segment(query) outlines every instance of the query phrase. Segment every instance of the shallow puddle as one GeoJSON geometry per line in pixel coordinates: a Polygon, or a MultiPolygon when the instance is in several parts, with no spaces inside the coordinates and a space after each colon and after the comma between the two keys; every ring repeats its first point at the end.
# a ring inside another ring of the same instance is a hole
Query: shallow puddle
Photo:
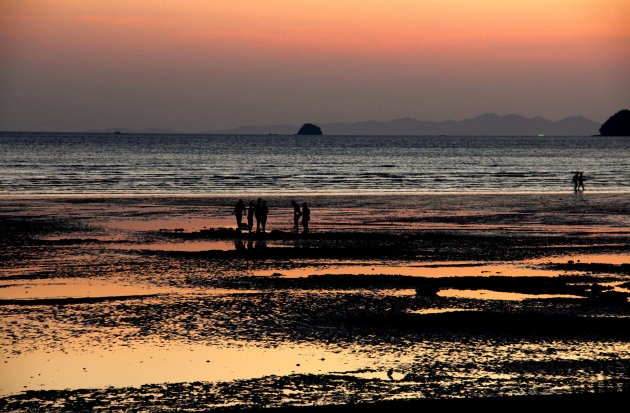
{"type": "Polygon", "coordinates": [[[6,357],[0,365],[0,394],[6,395],[25,390],[99,388],[108,387],[138,386],[149,383],[159,383],[205,381],[209,382],[245,379],[272,375],[307,374],[321,374],[354,370],[372,365],[374,361],[367,355],[346,350],[332,349],[321,346],[296,344],[275,346],[271,348],[236,342],[220,346],[174,343],[167,344],[153,343],[139,343],[132,346],[119,345],[105,349],[87,346],[88,350],[52,351],[46,350],[22,353],[16,356],[6,357]]]}
{"type": "Polygon", "coordinates": [[[422,309],[409,311],[409,313],[414,314],[426,315],[433,314],[440,314],[457,312],[461,312],[480,311],[476,309],[456,308],[431,308],[429,309],[422,309]]]}
{"type": "Polygon", "coordinates": [[[22,281],[0,281],[0,300],[22,300],[26,302],[32,300],[70,299],[89,298],[115,298],[136,297],[175,294],[194,296],[221,296],[239,294],[260,294],[262,290],[244,289],[214,288],[170,288],[139,284],[119,284],[106,280],[100,280],[77,278],[52,278],[45,279],[22,281]]]}
{"type": "Polygon", "coordinates": [[[260,240],[244,240],[239,239],[235,240],[196,241],[170,242],[143,243],[125,244],[119,244],[107,246],[111,249],[122,250],[135,250],[183,252],[225,251],[241,251],[268,247],[281,248],[289,248],[289,246],[278,243],[260,240]]]}
{"type": "MultiPolygon", "coordinates": [[[[481,386],[488,386],[491,391],[501,387],[505,395],[522,388],[523,374],[540,379],[545,375],[543,384],[552,386],[568,382],[577,389],[593,383],[600,371],[584,371],[578,376],[571,370],[556,369],[551,373],[544,369],[546,362],[564,363],[571,360],[624,360],[630,357],[630,347],[626,342],[611,341],[581,342],[573,340],[501,343],[494,340],[474,339],[463,342],[455,340],[422,340],[411,342],[370,346],[361,345],[341,346],[320,343],[244,342],[229,341],[219,345],[170,341],[124,342],[94,340],[99,333],[66,342],[63,347],[37,349],[33,351],[20,351],[20,345],[13,346],[10,352],[0,353],[0,395],[14,394],[27,390],[74,389],[138,386],[156,383],[176,383],[213,382],[296,374],[330,374],[379,380],[386,388],[376,387],[376,391],[404,389],[396,387],[399,380],[404,387],[418,379],[408,378],[410,374],[421,380],[438,381],[440,387],[467,386],[474,392],[483,392],[481,386]],[[509,365],[525,361],[531,368],[527,370],[511,369],[509,365]],[[535,365],[542,362],[540,371],[535,365]]],[[[306,381],[301,391],[316,392],[320,390],[306,381]]],[[[364,391],[375,391],[374,386],[364,391]]]]}
{"type": "Polygon", "coordinates": [[[47,241],[62,241],[71,242],[76,244],[80,243],[85,244],[93,243],[95,242],[99,243],[118,242],[124,241],[128,238],[119,234],[113,235],[107,235],[105,236],[101,235],[91,236],[91,234],[82,234],[79,236],[73,237],[69,237],[66,235],[51,235],[45,236],[38,238],[38,240],[47,241]]]}
{"type": "Polygon", "coordinates": [[[556,270],[544,269],[544,264],[573,262],[577,263],[594,263],[620,265],[630,263],[630,254],[581,254],[541,258],[509,263],[489,263],[469,261],[441,262],[443,261],[385,265],[379,262],[353,262],[345,261],[324,263],[297,268],[277,270],[258,270],[253,273],[258,276],[283,276],[289,278],[303,278],[312,275],[374,275],[378,274],[411,276],[435,278],[442,277],[466,277],[489,276],[522,277],[555,277],[569,274],[584,274],[580,271],[556,270]]]}
{"type": "Polygon", "coordinates": [[[401,265],[365,264],[355,264],[312,266],[281,270],[275,269],[254,271],[254,275],[261,276],[283,276],[289,278],[303,278],[312,275],[398,275],[435,278],[444,277],[468,277],[487,276],[522,277],[549,277],[567,275],[567,271],[556,271],[524,265],[515,265],[503,263],[495,264],[463,263],[453,263],[434,262],[421,264],[401,265]]]}
{"type": "Polygon", "coordinates": [[[530,263],[537,264],[555,263],[564,264],[571,262],[576,263],[590,263],[618,265],[625,264],[630,264],[630,253],[623,253],[619,254],[590,254],[568,255],[564,255],[540,258],[538,259],[529,260],[530,263]]]}
{"type": "Polygon", "coordinates": [[[533,299],[548,299],[559,298],[580,299],[584,299],[584,297],[574,295],[550,294],[528,294],[487,290],[471,290],[449,289],[445,289],[438,292],[438,296],[444,297],[486,300],[495,300],[518,301],[533,299]]]}
{"type": "Polygon", "coordinates": [[[234,218],[228,216],[223,218],[187,217],[162,218],[158,219],[144,219],[122,218],[98,222],[98,224],[111,229],[127,231],[156,231],[165,230],[170,231],[182,229],[185,232],[192,232],[199,231],[203,229],[227,227],[228,228],[234,227],[234,218]]]}
{"type": "Polygon", "coordinates": [[[208,251],[213,250],[226,251],[238,249],[240,245],[236,242],[230,241],[198,241],[176,242],[163,242],[153,243],[131,244],[120,244],[107,246],[109,248],[123,250],[139,250],[162,251],[171,251],[194,252],[208,251]]]}
{"type": "MultiPolygon", "coordinates": [[[[211,345],[169,342],[122,343],[99,347],[89,343],[73,342],[73,347],[62,351],[47,349],[3,356],[0,365],[0,395],[14,394],[26,390],[73,389],[138,386],[151,383],[214,382],[296,374],[335,374],[393,382],[406,380],[409,373],[430,379],[439,367],[440,380],[443,385],[464,384],[477,379],[486,384],[489,379],[501,379],[506,383],[523,378],[521,372],[501,369],[501,365],[522,361],[552,361],[609,359],[611,353],[622,359],[630,356],[630,348],[626,343],[608,342],[553,342],[500,344],[493,341],[477,340],[470,342],[423,340],[408,345],[404,349],[394,346],[361,346],[341,347],[319,343],[303,344],[248,342],[230,342],[220,345],[211,345]]],[[[556,380],[562,378],[562,371],[558,370],[556,380]]],[[[592,380],[589,376],[580,380],[592,380]]]]}
{"type": "Polygon", "coordinates": [[[173,289],[162,288],[142,285],[130,285],[118,284],[104,280],[100,280],[77,278],[53,278],[47,279],[21,281],[17,283],[14,281],[8,282],[6,281],[0,282],[0,300],[38,300],[72,298],[89,298],[134,296],[151,295],[173,293],[173,289]]]}

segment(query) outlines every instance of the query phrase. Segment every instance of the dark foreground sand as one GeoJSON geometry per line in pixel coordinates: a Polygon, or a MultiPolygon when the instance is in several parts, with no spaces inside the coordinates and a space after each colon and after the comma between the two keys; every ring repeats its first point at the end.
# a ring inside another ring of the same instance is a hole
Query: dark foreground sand
{"type": "Polygon", "coordinates": [[[236,233],[231,211],[236,200],[216,197],[140,198],[8,198],[0,200],[0,358],[0,410],[191,410],[312,406],[319,409],[474,406],[504,408],[531,403],[600,404],[627,398],[630,384],[630,196],[626,194],[582,194],[363,196],[299,197],[312,206],[311,235],[291,234],[290,197],[267,197],[271,210],[267,235],[236,233]]]}

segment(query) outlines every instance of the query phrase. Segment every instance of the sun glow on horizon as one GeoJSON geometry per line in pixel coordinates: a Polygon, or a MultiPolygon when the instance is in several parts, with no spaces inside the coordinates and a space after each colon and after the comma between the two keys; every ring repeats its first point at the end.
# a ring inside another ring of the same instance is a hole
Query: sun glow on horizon
{"type": "Polygon", "coordinates": [[[288,0],[270,0],[263,3],[249,0],[227,2],[190,0],[185,2],[153,1],[143,0],[132,2],[117,0],[89,2],[69,0],[63,1],[34,0],[27,2],[10,2],[3,12],[3,47],[11,46],[9,39],[37,40],[43,44],[68,43],[76,47],[88,47],[90,41],[104,47],[115,44],[119,48],[140,48],[147,42],[162,45],[166,54],[173,48],[213,44],[283,50],[369,52],[451,54],[467,53],[502,54],[508,57],[523,51],[528,58],[532,57],[532,48],[541,49],[538,58],[545,58],[545,48],[577,43],[594,46],[616,42],[627,51],[630,28],[624,23],[630,15],[630,4],[620,0],[578,1],[559,0],[553,1],[503,2],[471,0],[447,1],[426,0],[422,1],[394,0],[387,1],[320,0],[299,6],[288,0]]]}
{"type": "MultiPolygon", "coordinates": [[[[316,0],[306,3],[283,0],[236,0],[228,2],[200,0],[169,1],[83,0],[7,0],[0,7],[0,54],[6,78],[6,96],[25,94],[24,88],[37,91],[37,101],[48,86],[68,90],[80,80],[93,96],[107,90],[135,91],[136,107],[156,82],[162,82],[161,97],[168,100],[179,90],[189,91],[185,98],[200,103],[207,98],[196,95],[199,83],[213,84],[207,88],[222,95],[221,102],[236,102],[221,119],[254,110],[260,103],[250,106],[240,95],[226,96],[240,86],[274,99],[288,117],[299,117],[297,106],[307,104],[290,99],[289,94],[301,95],[300,85],[311,84],[314,91],[332,90],[318,102],[330,101],[334,89],[346,95],[363,95],[366,102],[387,91],[397,93],[410,112],[392,107],[378,115],[376,106],[351,115],[345,106],[317,117],[332,121],[412,115],[423,109],[426,117],[459,118],[497,109],[439,114],[443,109],[420,108],[404,86],[420,74],[432,84],[453,84],[452,89],[474,89],[496,78],[506,80],[517,75],[520,81],[537,82],[541,90],[550,90],[544,83],[554,72],[563,73],[559,82],[574,78],[578,85],[586,85],[586,79],[599,78],[604,84],[591,87],[608,90],[624,89],[618,83],[630,66],[630,2],[623,0],[540,0],[499,2],[487,0],[440,1],[436,0],[316,0]],[[399,80],[398,91],[391,79],[399,80]]],[[[0,110],[0,122],[18,114],[18,109],[4,116],[0,110]]],[[[77,104],[77,110],[96,105],[93,101],[77,104]]],[[[457,95],[447,89],[442,100],[451,100],[457,95]]],[[[592,92],[572,101],[596,99],[592,92]]],[[[565,114],[596,115],[567,109],[565,114]]],[[[533,89],[523,84],[514,94],[533,89]]],[[[426,95],[430,90],[419,86],[418,94],[426,95]]],[[[435,89],[430,95],[443,95],[435,89]]],[[[168,108],[176,114],[177,107],[168,108]]]]}

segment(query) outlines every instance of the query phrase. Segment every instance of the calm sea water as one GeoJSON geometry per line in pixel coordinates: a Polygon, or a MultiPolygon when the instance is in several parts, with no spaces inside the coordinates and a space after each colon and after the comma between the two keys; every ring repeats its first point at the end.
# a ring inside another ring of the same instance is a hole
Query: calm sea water
{"type": "Polygon", "coordinates": [[[0,133],[0,195],[70,195],[195,194],[203,195],[308,193],[427,193],[450,192],[551,192],[572,190],[572,171],[585,171],[587,190],[630,192],[630,138],[604,137],[379,137],[370,136],[334,137],[179,135],[135,135],[48,133],[5,133],[0,133]]]}

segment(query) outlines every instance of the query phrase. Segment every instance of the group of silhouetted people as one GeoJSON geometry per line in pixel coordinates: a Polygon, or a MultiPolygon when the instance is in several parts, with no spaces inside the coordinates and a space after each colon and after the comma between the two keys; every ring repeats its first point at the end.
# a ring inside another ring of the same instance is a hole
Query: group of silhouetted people
{"type": "Polygon", "coordinates": [[[584,191],[584,177],[583,172],[576,171],[572,179],[572,181],[574,185],[574,192],[584,191]]]}
{"type": "MultiPolygon", "coordinates": [[[[266,232],[266,226],[269,209],[265,200],[258,198],[257,202],[250,201],[248,208],[242,199],[239,200],[234,209],[233,215],[235,215],[238,230],[246,230],[251,233],[253,229],[253,225],[254,217],[256,220],[256,232],[266,232]],[[242,222],[243,216],[247,211],[247,225],[242,222]]],[[[293,232],[299,232],[300,217],[303,228],[303,233],[309,233],[310,209],[305,201],[301,207],[297,202],[291,201],[294,210],[293,215],[294,225],[293,232]]]]}
{"type": "Polygon", "coordinates": [[[236,218],[237,227],[240,231],[245,229],[251,233],[253,229],[253,225],[254,217],[256,220],[256,232],[266,232],[266,226],[269,209],[265,200],[258,198],[256,204],[251,200],[247,208],[242,199],[239,200],[234,209],[233,213],[236,218]],[[242,218],[246,210],[247,212],[247,224],[242,223],[242,218]]]}
{"type": "Polygon", "coordinates": [[[303,233],[308,233],[309,229],[308,227],[310,219],[310,210],[306,202],[303,203],[301,209],[299,204],[293,200],[291,204],[294,210],[293,214],[293,218],[294,224],[293,231],[297,233],[299,232],[299,224],[300,218],[302,219],[303,233]]]}

